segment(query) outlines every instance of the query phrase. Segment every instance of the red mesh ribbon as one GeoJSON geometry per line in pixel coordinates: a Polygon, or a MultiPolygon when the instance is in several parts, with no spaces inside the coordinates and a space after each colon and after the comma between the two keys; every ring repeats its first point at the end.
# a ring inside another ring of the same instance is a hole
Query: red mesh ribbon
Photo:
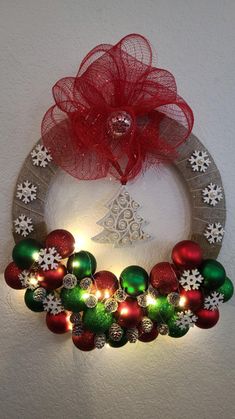
{"type": "Polygon", "coordinates": [[[105,44],[97,46],[89,52],[82,62],[76,77],[67,77],[58,81],[53,88],[53,93],[55,105],[48,110],[42,121],[42,137],[44,145],[49,149],[56,164],[76,178],[81,179],[96,179],[104,177],[110,174],[124,183],[135,177],[149,166],[174,159],[177,147],[185,141],[191,132],[193,124],[193,113],[185,101],[178,95],[175,80],[172,74],[167,71],[152,66],[152,51],[149,43],[142,35],[132,34],[125,37],[114,46],[105,44]],[[107,121],[112,112],[117,111],[126,111],[132,118],[133,123],[127,134],[118,138],[113,137],[107,129],[107,121]]]}

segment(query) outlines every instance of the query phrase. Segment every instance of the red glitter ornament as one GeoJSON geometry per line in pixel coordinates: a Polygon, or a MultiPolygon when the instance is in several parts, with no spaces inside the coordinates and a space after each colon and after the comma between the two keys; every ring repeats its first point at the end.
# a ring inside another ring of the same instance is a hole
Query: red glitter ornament
{"type": "Polygon", "coordinates": [[[174,263],[178,268],[183,269],[192,269],[199,266],[202,262],[202,250],[200,246],[196,242],[189,240],[185,240],[180,242],[175,245],[172,251],[172,259],[174,263]]]}
{"type": "Polygon", "coordinates": [[[74,251],[75,247],[75,240],[72,234],[69,232],[65,230],[61,229],[59,229],[52,231],[47,237],[45,243],[47,248],[51,247],[55,247],[57,251],[61,256],[62,258],[66,258],[70,256],[74,251]]]}
{"type": "Polygon", "coordinates": [[[167,262],[162,262],[157,264],[152,268],[152,269],[150,273],[150,282],[152,286],[158,290],[161,294],[165,295],[178,289],[178,281],[175,268],[174,269],[173,265],[167,262]]]}
{"type": "Polygon", "coordinates": [[[58,288],[62,286],[63,282],[63,277],[66,275],[67,271],[66,267],[62,264],[59,264],[57,268],[57,269],[50,270],[46,271],[41,271],[36,274],[38,280],[41,287],[45,288],[49,290],[53,290],[58,288]]]}
{"type": "Polygon", "coordinates": [[[198,311],[197,310],[196,315],[198,318],[195,324],[196,324],[196,326],[200,328],[205,329],[211,328],[215,326],[219,319],[219,311],[217,310],[213,310],[215,311],[204,309],[202,309],[198,311]]]}
{"type": "Polygon", "coordinates": [[[6,268],[4,274],[5,280],[8,286],[12,288],[17,290],[22,289],[24,288],[21,283],[19,276],[22,271],[21,269],[17,267],[17,265],[13,262],[11,262],[6,268]]]}
{"type": "Polygon", "coordinates": [[[70,329],[70,319],[69,321],[70,315],[66,312],[64,311],[60,313],[55,315],[54,315],[50,313],[47,313],[46,318],[46,323],[49,330],[54,333],[58,334],[62,334],[68,332],[70,329]]]}
{"type": "Polygon", "coordinates": [[[78,336],[74,335],[72,337],[73,342],[75,346],[79,349],[83,351],[90,351],[94,349],[95,348],[94,337],[95,339],[95,334],[87,330],[84,330],[81,335],[78,336]]]}
{"type": "Polygon", "coordinates": [[[138,340],[142,342],[150,342],[156,339],[158,335],[158,332],[156,324],[154,324],[152,329],[151,332],[145,333],[147,332],[143,332],[142,326],[139,326],[138,331],[139,329],[139,336],[138,340]]]}
{"type": "Polygon", "coordinates": [[[180,301],[180,307],[182,307],[184,309],[189,309],[193,311],[194,312],[198,310],[203,307],[204,300],[204,296],[201,290],[191,290],[187,291],[185,290],[181,290],[180,293],[181,300],[180,301]]]}
{"type": "Polygon", "coordinates": [[[119,287],[119,283],[117,278],[112,272],[106,271],[100,271],[95,273],[94,278],[93,276],[94,282],[93,293],[96,294],[97,298],[100,300],[111,297],[119,287]]]}
{"type": "Polygon", "coordinates": [[[136,300],[129,298],[123,302],[119,303],[117,311],[114,314],[117,320],[117,322],[121,327],[128,328],[132,328],[137,326],[141,321],[143,317],[143,311],[141,307],[138,304],[136,300]]]}

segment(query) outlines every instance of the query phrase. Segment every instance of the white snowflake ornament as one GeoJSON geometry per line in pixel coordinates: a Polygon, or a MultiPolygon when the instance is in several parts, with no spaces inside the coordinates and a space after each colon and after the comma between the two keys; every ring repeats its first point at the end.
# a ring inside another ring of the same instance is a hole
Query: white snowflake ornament
{"type": "Polygon", "coordinates": [[[183,272],[179,280],[179,281],[183,288],[187,291],[191,290],[195,290],[199,289],[200,286],[204,279],[203,277],[198,270],[199,269],[194,269],[190,270],[187,270],[183,271],[183,272]]]}
{"type": "Polygon", "coordinates": [[[207,187],[202,190],[202,195],[204,203],[206,203],[212,206],[214,206],[218,204],[223,198],[222,189],[223,188],[219,186],[212,183],[209,183],[207,187]]]}
{"type": "Polygon", "coordinates": [[[44,271],[48,270],[52,270],[57,269],[59,261],[63,258],[60,255],[54,247],[50,248],[41,249],[39,252],[39,256],[37,261],[38,263],[44,271]]]}
{"type": "Polygon", "coordinates": [[[24,270],[19,274],[19,278],[23,287],[31,290],[35,290],[38,286],[39,285],[38,282],[37,278],[36,278],[34,273],[27,271],[29,270],[24,270]]]}
{"type": "Polygon", "coordinates": [[[23,203],[28,204],[28,203],[34,201],[32,200],[36,200],[37,195],[36,194],[37,190],[37,186],[33,185],[30,181],[27,180],[17,185],[17,190],[16,197],[21,200],[22,200],[23,203]]]}
{"type": "Polygon", "coordinates": [[[222,303],[223,303],[224,297],[222,294],[215,291],[210,294],[209,296],[205,298],[204,307],[206,309],[213,311],[217,310],[219,305],[222,303]]]}
{"type": "Polygon", "coordinates": [[[45,168],[52,159],[52,157],[49,152],[47,148],[45,146],[38,144],[35,148],[31,153],[33,165],[45,168]]]}
{"type": "Polygon", "coordinates": [[[208,157],[208,155],[206,151],[203,151],[195,150],[189,159],[189,161],[192,167],[192,170],[195,172],[202,172],[204,173],[207,169],[211,162],[208,157]]]}
{"type": "Polygon", "coordinates": [[[44,298],[43,303],[44,310],[51,313],[51,314],[56,315],[64,311],[64,307],[62,305],[61,299],[54,296],[56,295],[53,294],[48,294],[46,298],[44,298]]]}
{"type": "Polygon", "coordinates": [[[27,237],[34,229],[33,225],[32,220],[31,218],[23,214],[21,214],[15,221],[14,219],[15,232],[20,235],[24,237],[27,237]]]}
{"type": "Polygon", "coordinates": [[[180,329],[183,330],[189,327],[193,327],[196,322],[198,318],[191,310],[188,310],[184,312],[179,312],[177,315],[176,325],[179,326],[180,329]]]}
{"type": "Polygon", "coordinates": [[[210,244],[220,243],[222,241],[225,231],[222,225],[218,222],[219,223],[208,224],[206,229],[204,233],[204,235],[207,239],[210,244]]]}

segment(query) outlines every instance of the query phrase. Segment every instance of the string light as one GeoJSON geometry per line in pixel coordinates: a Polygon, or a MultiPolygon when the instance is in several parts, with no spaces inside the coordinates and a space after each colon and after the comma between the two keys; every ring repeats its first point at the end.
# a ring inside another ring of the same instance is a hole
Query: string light
{"type": "Polygon", "coordinates": [[[179,305],[180,307],[184,307],[186,303],[186,301],[187,301],[185,296],[181,296],[179,301],[179,305]]]}

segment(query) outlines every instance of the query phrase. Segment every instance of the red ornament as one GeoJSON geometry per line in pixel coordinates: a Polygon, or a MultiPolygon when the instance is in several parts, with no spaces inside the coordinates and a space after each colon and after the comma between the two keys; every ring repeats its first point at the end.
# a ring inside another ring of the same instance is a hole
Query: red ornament
{"type": "Polygon", "coordinates": [[[142,341],[143,342],[150,342],[156,339],[158,335],[158,332],[156,324],[154,324],[152,329],[151,332],[148,333],[144,332],[143,331],[141,326],[140,325],[138,329],[139,331],[139,336],[138,340],[142,341]]]}
{"type": "Polygon", "coordinates": [[[150,282],[152,286],[158,290],[161,294],[165,295],[177,290],[178,288],[178,281],[176,273],[176,271],[173,265],[167,262],[163,262],[156,264],[152,269],[150,273],[150,282]]]}
{"type": "Polygon", "coordinates": [[[205,309],[201,309],[195,313],[198,318],[195,324],[196,324],[197,327],[204,329],[213,328],[211,327],[215,326],[219,319],[219,311],[217,310],[213,310],[215,311],[205,309]]]}
{"type": "Polygon", "coordinates": [[[100,300],[111,297],[119,287],[119,283],[117,278],[112,272],[106,271],[100,271],[95,273],[94,278],[93,276],[94,282],[93,293],[96,294],[98,299],[100,300]]]}
{"type": "Polygon", "coordinates": [[[65,230],[61,229],[59,229],[52,231],[47,237],[45,243],[47,248],[51,247],[55,247],[57,251],[61,256],[62,258],[66,258],[70,256],[74,251],[75,247],[75,240],[72,234],[69,232],[65,230]]]}
{"type": "Polygon", "coordinates": [[[49,290],[53,290],[58,288],[62,286],[63,282],[63,277],[66,275],[67,271],[66,267],[62,264],[59,264],[57,268],[57,269],[50,270],[46,271],[40,271],[36,274],[39,282],[40,286],[49,290]]]}
{"type": "Polygon", "coordinates": [[[203,307],[204,300],[204,296],[201,290],[188,290],[190,291],[181,290],[180,292],[180,296],[182,297],[180,301],[180,307],[182,302],[182,309],[189,309],[195,312],[201,308],[203,307]]]}
{"type": "Polygon", "coordinates": [[[94,349],[95,348],[94,337],[95,339],[95,334],[87,330],[84,330],[82,334],[78,336],[74,335],[72,337],[73,342],[75,346],[79,349],[83,351],[90,351],[94,349]]]}
{"type": "Polygon", "coordinates": [[[172,251],[172,259],[174,263],[178,268],[183,269],[191,269],[199,266],[202,262],[202,250],[200,246],[196,242],[188,240],[185,240],[180,242],[175,245],[172,251]]]}
{"type": "Polygon", "coordinates": [[[128,328],[132,328],[137,326],[141,321],[143,317],[143,311],[141,307],[138,304],[136,300],[129,298],[123,302],[119,303],[117,311],[114,314],[117,320],[117,322],[121,327],[128,328]]]}
{"type": "Polygon", "coordinates": [[[22,289],[24,288],[21,283],[19,276],[22,271],[21,269],[17,267],[17,265],[13,262],[11,262],[6,268],[4,274],[5,280],[8,286],[12,288],[17,290],[22,289]]]}
{"type": "Polygon", "coordinates": [[[54,333],[58,334],[62,334],[68,332],[70,329],[70,323],[69,319],[70,315],[66,312],[61,312],[61,313],[54,315],[50,313],[47,313],[46,318],[46,323],[49,330],[54,333]]]}

